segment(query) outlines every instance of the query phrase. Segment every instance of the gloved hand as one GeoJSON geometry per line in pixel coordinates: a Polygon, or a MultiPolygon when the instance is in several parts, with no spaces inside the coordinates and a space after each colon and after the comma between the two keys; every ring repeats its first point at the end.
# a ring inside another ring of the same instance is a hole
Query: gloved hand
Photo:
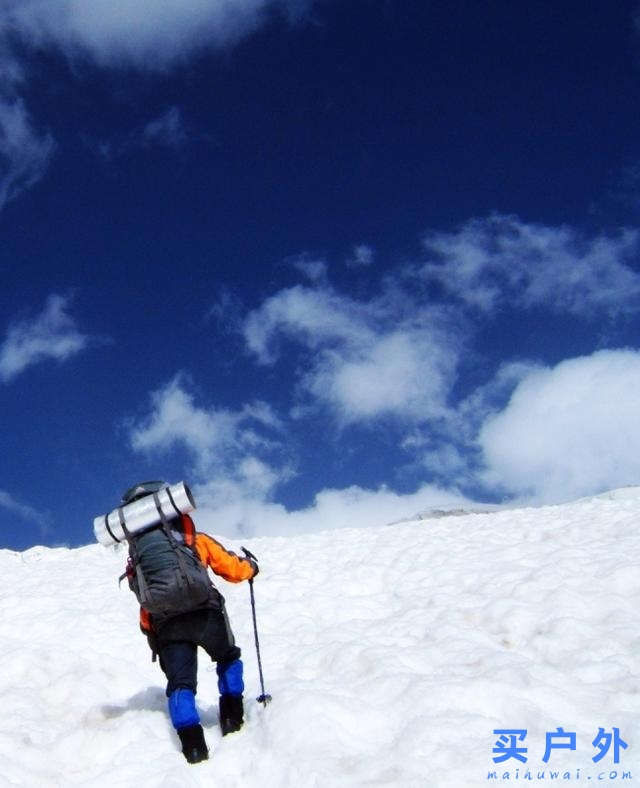
{"type": "Polygon", "coordinates": [[[253,574],[251,579],[255,578],[259,572],[259,567],[256,561],[252,558],[245,559],[249,562],[253,570],[253,574]]]}
{"type": "Polygon", "coordinates": [[[256,557],[248,550],[244,547],[241,547],[242,550],[245,556],[245,560],[249,562],[253,569],[253,574],[251,580],[259,573],[259,569],[256,557]]]}

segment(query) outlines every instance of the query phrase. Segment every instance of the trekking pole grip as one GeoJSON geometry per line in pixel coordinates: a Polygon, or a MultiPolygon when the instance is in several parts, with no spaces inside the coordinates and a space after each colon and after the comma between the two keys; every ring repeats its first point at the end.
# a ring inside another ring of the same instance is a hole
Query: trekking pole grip
{"type": "MultiPolygon", "coordinates": [[[[252,560],[258,567],[258,561],[255,555],[243,546],[241,548],[246,558],[252,560]]],[[[248,582],[252,590],[254,577],[250,577],[248,582]]]]}
{"type": "Polygon", "coordinates": [[[243,546],[241,548],[246,557],[251,559],[258,563],[258,560],[255,555],[248,550],[248,549],[243,546]]]}

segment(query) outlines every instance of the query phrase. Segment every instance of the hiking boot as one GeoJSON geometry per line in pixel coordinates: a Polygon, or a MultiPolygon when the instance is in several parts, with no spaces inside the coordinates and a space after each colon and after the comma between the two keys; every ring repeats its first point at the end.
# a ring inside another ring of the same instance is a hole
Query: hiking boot
{"type": "Polygon", "coordinates": [[[236,731],[240,730],[243,724],[243,695],[221,695],[219,702],[219,712],[220,724],[223,736],[236,731]]]}
{"type": "Polygon", "coordinates": [[[192,764],[208,759],[208,749],[204,737],[203,727],[198,724],[182,728],[177,731],[179,737],[182,744],[182,751],[187,761],[192,764]]]}

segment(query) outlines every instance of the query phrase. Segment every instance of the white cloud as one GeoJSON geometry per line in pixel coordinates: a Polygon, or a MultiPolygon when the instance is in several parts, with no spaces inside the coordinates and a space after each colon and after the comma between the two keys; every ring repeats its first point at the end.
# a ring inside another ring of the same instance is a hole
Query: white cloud
{"type": "MultiPolygon", "coordinates": [[[[445,478],[450,480],[457,479],[462,479],[469,482],[469,461],[467,456],[451,443],[446,443],[432,449],[425,445],[421,460],[423,466],[433,474],[436,478],[445,478]]],[[[405,442],[405,446],[408,448],[407,444],[411,439],[410,436],[405,442]]]]}
{"type": "Polygon", "coordinates": [[[306,255],[302,255],[292,259],[291,263],[293,267],[299,271],[311,282],[321,282],[326,279],[327,271],[327,265],[324,260],[312,258],[306,255]]]}
{"type": "Polygon", "coordinates": [[[374,491],[353,486],[342,489],[325,489],[318,493],[309,507],[292,511],[272,501],[273,494],[278,485],[292,478],[293,472],[288,464],[270,462],[269,457],[282,448],[279,443],[283,433],[283,424],[265,403],[253,403],[236,411],[197,407],[182,378],[178,376],[152,396],[151,413],[142,423],[132,426],[130,434],[131,444],[135,450],[148,452],[167,451],[176,443],[187,447],[195,457],[192,484],[198,508],[198,525],[215,533],[237,536],[252,534],[289,534],[347,527],[362,527],[410,517],[430,507],[457,507],[470,503],[459,492],[425,484],[413,494],[399,494],[383,486],[374,491]]]}
{"type": "Polygon", "coordinates": [[[504,302],[525,307],[540,306],[557,311],[589,316],[594,309],[611,314],[636,311],[640,294],[640,275],[630,267],[629,262],[635,261],[640,250],[640,234],[635,230],[622,231],[616,236],[597,235],[589,238],[566,226],[554,227],[525,223],[512,216],[495,215],[487,219],[472,219],[454,233],[431,233],[423,242],[428,254],[434,258],[422,267],[421,276],[438,283],[447,292],[479,310],[491,311],[504,302]]]}
{"type": "Polygon", "coordinates": [[[279,354],[274,347],[282,336],[290,336],[313,350],[324,344],[345,343],[349,345],[367,345],[375,338],[375,330],[368,325],[367,308],[326,288],[314,289],[296,286],[279,292],[266,300],[260,307],[249,314],[244,324],[244,334],[249,350],[253,352],[261,363],[273,363],[279,354]]]}
{"type": "Polygon", "coordinates": [[[519,382],[507,406],[499,413],[488,418],[480,430],[479,441],[486,465],[484,480],[491,485],[500,485],[509,492],[545,501],[558,501],[638,482],[640,472],[640,352],[632,350],[610,350],[561,362],[555,367],[532,370],[519,382]]]}
{"type": "Polygon", "coordinates": [[[0,380],[7,383],[30,366],[48,359],[63,361],[83,350],[88,344],[89,338],[79,332],[74,321],[67,313],[70,299],[57,295],[53,295],[48,298],[43,312],[31,320],[25,320],[14,323],[8,330],[5,339],[0,347],[0,380]]]}
{"type": "Polygon", "coordinates": [[[491,416],[496,414],[504,405],[518,384],[525,378],[542,368],[538,362],[522,360],[511,362],[503,362],[493,377],[487,382],[476,387],[465,399],[458,403],[455,414],[451,418],[450,429],[469,443],[473,441],[483,423],[491,416]]]}
{"type": "Polygon", "coordinates": [[[301,16],[310,4],[304,0],[124,0],[117,2],[109,0],[0,0],[1,15],[0,30],[20,35],[27,43],[39,46],[54,45],[70,56],[90,56],[99,64],[109,66],[128,64],[147,69],[162,69],[208,46],[222,46],[235,41],[261,26],[272,9],[279,8],[293,18],[301,16]]]}
{"type": "MultiPolygon", "coordinates": [[[[5,204],[30,187],[41,178],[45,171],[54,148],[53,140],[49,134],[42,135],[35,131],[23,102],[19,99],[9,100],[0,98],[0,211],[5,204]]],[[[0,68],[4,65],[0,59],[0,68]]]]}
{"type": "Polygon", "coordinates": [[[152,413],[143,424],[134,428],[131,435],[131,442],[134,449],[144,451],[153,450],[157,448],[169,448],[176,443],[182,443],[190,448],[198,458],[200,465],[207,466],[213,462],[217,452],[222,451],[235,444],[238,425],[240,418],[239,414],[224,410],[206,410],[194,406],[193,397],[184,389],[180,377],[177,377],[166,386],[152,394],[152,413]]]}
{"type": "Polygon", "coordinates": [[[154,143],[164,145],[168,147],[179,148],[184,144],[187,138],[187,134],[181,112],[178,107],[173,106],[157,117],[148,122],[144,128],[142,134],[142,139],[148,143],[154,143]]]}
{"type": "Polygon", "coordinates": [[[126,156],[141,149],[149,149],[153,147],[163,147],[178,150],[184,147],[192,135],[179,107],[172,106],[144,124],[132,129],[127,133],[116,135],[112,135],[110,139],[95,140],[90,137],[83,138],[87,147],[106,160],[111,160],[122,156],[126,156]]]}
{"type": "MultiPolygon", "coordinates": [[[[35,184],[45,172],[54,148],[53,137],[36,130],[18,93],[21,84],[27,80],[28,72],[14,43],[18,40],[23,48],[58,49],[78,64],[88,58],[103,67],[119,68],[132,66],[142,70],[163,71],[205,49],[232,44],[261,26],[275,9],[281,11],[292,21],[302,19],[314,0],[118,0],[0,0],[0,211],[7,202],[35,184]]],[[[179,111],[174,107],[148,124],[136,137],[176,147],[184,143],[185,131],[179,111]]],[[[100,151],[109,156],[132,147],[132,139],[123,144],[100,143],[100,151]]]]}
{"type": "Polygon", "coordinates": [[[167,451],[177,444],[184,445],[193,455],[196,462],[192,472],[200,479],[206,479],[216,490],[218,499],[252,496],[265,497],[279,483],[290,476],[290,469],[286,466],[275,468],[259,455],[270,455],[278,445],[277,435],[282,425],[269,406],[262,402],[252,403],[237,411],[219,408],[202,408],[195,404],[193,395],[187,391],[183,377],[179,375],[163,387],[151,395],[151,413],[139,424],[130,426],[130,439],[133,450],[145,452],[167,451]]]}
{"type": "Polygon", "coordinates": [[[272,462],[268,459],[283,448],[278,444],[283,434],[283,424],[265,403],[253,403],[235,411],[197,406],[182,377],[178,376],[152,396],[151,412],[140,424],[131,426],[130,437],[133,450],[150,452],[167,451],[177,443],[187,447],[194,455],[196,466],[189,471],[198,509],[198,526],[211,532],[233,536],[298,533],[346,527],[364,527],[410,517],[430,507],[464,506],[470,502],[455,490],[447,490],[434,485],[425,485],[412,494],[399,494],[383,486],[374,491],[353,486],[342,489],[325,489],[318,493],[309,507],[292,512],[272,500],[278,485],[292,478],[293,472],[289,464],[272,462]]]}
{"type": "Polygon", "coordinates": [[[316,366],[303,379],[303,386],[317,398],[330,404],[345,423],[373,418],[383,415],[395,415],[419,421],[445,416],[447,397],[453,377],[458,355],[447,347],[447,340],[438,334],[434,327],[405,327],[376,337],[366,346],[358,348],[343,347],[338,351],[334,350],[325,352],[316,366]]]}
{"type": "Polygon", "coordinates": [[[354,247],[351,257],[347,260],[347,264],[351,266],[367,266],[372,264],[374,257],[374,251],[372,247],[365,244],[359,244],[354,247]]]}
{"type": "Polygon", "coordinates": [[[447,409],[447,398],[454,376],[460,350],[459,336],[440,309],[420,307],[412,303],[406,294],[390,293],[368,302],[359,302],[336,293],[328,287],[305,288],[297,286],[280,292],[265,301],[260,308],[249,314],[245,322],[244,333],[248,348],[255,353],[261,363],[274,363],[278,356],[278,344],[283,341],[294,343],[307,352],[306,367],[299,380],[301,388],[316,400],[330,406],[343,424],[387,415],[422,421],[443,416],[447,409]]]}
{"type": "MultiPolygon", "coordinates": [[[[334,291],[326,282],[307,287],[294,287],[278,292],[247,316],[244,326],[245,342],[261,363],[286,365],[296,373],[294,418],[317,416],[319,405],[329,407],[341,426],[391,417],[407,432],[398,445],[414,458],[405,470],[469,488],[484,484],[487,491],[550,500],[569,498],[637,481],[640,468],[640,433],[630,430],[630,440],[621,439],[640,404],[634,351],[604,352],[582,360],[567,361],[552,371],[531,360],[505,361],[490,379],[456,402],[455,387],[460,359],[470,328],[458,306],[450,311],[423,305],[421,291],[410,293],[406,280],[388,276],[380,296],[361,301],[334,291]],[[578,399],[573,410],[562,399],[570,393],[578,399]],[[590,375],[598,385],[588,386],[590,375]]],[[[583,240],[572,230],[527,226],[511,218],[495,217],[488,222],[469,223],[464,232],[438,245],[448,256],[444,266],[457,293],[490,311],[508,298],[522,306],[549,306],[588,315],[634,309],[640,278],[626,263],[637,246],[636,233],[621,234],[617,239],[600,237],[583,240]]]]}
{"type": "Polygon", "coordinates": [[[206,480],[201,476],[197,477],[201,480],[195,487],[199,503],[206,501],[208,506],[218,512],[236,512],[240,509],[270,507],[270,500],[275,489],[278,485],[289,480],[294,473],[287,467],[276,468],[254,456],[247,456],[233,461],[229,460],[225,468],[221,467],[211,472],[211,476],[206,480]]]}
{"type": "Polygon", "coordinates": [[[342,489],[325,489],[317,494],[312,505],[304,509],[289,511],[282,505],[268,502],[257,496],[221,496],[217,484],[194,486],[199,527],[212,532],[236,537],[260,535],[288,535],[346,528],[361,528],[385,525],[393,521],[410,518],[423,511],[433,508],[443,509],[469,506],[473,503],[456,491],[444,489],[435,485],[424,485],[413,494],[399,494],[384,487],[374,490],[353,486],[342,489]]]}

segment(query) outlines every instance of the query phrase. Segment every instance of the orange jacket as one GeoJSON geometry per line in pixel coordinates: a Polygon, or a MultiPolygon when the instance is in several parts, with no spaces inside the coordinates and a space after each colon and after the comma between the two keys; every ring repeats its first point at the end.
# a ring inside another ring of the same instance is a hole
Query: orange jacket
{"type": "MultiPolygon", "coordinates": [[[[209,568],[217,575],[230,582],[236,583],[253,578],[255,572],[254,567],[248,559],[238,556],[234,553],[225,549],[221,544],[211,537],[204,533],[196,532],[193,520],[187,515],[182,515],[182,527],[185,543],[191,547],[195,547],[195,551],[204,565],[209,568]]],[[[153,625],[150,614],[147,609],[140,607],[140,627],[145,634],[153,632],[153,625]]]]}

